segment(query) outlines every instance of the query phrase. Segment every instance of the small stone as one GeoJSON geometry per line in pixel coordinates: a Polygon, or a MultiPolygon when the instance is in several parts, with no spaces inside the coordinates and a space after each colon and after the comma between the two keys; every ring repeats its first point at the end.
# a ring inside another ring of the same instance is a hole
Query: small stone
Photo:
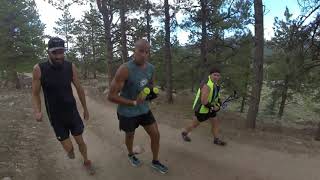
{"type": "Polygon", "coordinates": [[[1,179],[3,180],[13,180],[9,177],[5,177],[3,178],[1,179]]]}

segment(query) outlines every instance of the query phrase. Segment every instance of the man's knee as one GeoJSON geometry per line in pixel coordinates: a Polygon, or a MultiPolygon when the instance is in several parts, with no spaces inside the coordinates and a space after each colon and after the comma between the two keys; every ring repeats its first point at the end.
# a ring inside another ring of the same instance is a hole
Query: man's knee
{"type": "Polygon", "coordinates": [[[72,144],[72,142],[70,138],[68,137],[66,138],[65,138],[59,142],[62,144],[72,144]]]}
{"type": "Polygon", "coordinates": [[[219,121],[218,117],[213,117],[212,116],[211,121],[218,122],[219,121]]]}
{"type": "Polygon", "coordinates": [[[66,151],[71,151],[73,149],[73,145],[70,139],[71,138],[68,138],[62,141],[60,141],[61,144],[66,151]]]}
{"type": "Polygon", "coordinates": [[[131,139],[134,138],[134,134],[136,133],[132,132],[126,132],[126,137],[127,139],[131,139]]]}
{"type": "Polygon", "coordinates": [[[85,146],[86,145],[82,136],[80,135],[81,136],[76,136],[74,137],[76,141],[76,143],[80,146],[85,146]]]}
{"type": "Polygon", "coordinates": [[[78,146],[86,146],[86,143],[83,141],[79,141],[81,142],[77,142],[78,146]]]}
{"type": "Polygon", "coordinates": [[[195,128],[199,126],[199,123],[197,122],[195,123],[194,124],[193,122],[192,127],[195,128]]]}
{"type": "Polygon", "coordinates": [[[212,118],[211,117],[211,121],[213,125],[218,125],[219,123],[219,119],[216,117],[212,118]]]}

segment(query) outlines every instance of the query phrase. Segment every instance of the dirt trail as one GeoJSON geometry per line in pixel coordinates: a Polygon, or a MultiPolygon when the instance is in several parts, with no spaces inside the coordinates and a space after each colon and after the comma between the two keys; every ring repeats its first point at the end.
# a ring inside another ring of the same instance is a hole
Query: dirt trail
{"type": "MultiPolygon", "coordinates": [[[[41,180],[72,179],[76,180],[97,179],[119,180],[122,179],[151,179],[155,180],[164,178],[169,179],[208,179],[231,180],[287,180],[320,180],[320,174],[318,168],[320,165],[320,156],[313,156],[311,157],[306,154],[293,155],[264,148],[237,143],[231,141],[227,147],[219,147],[212,144],[210,137],[206,137],[199,133],[195,132],[192,135],[193,141],[189,143],[182,142],[180,135],[180,130],[161,122],[160,117],[155,116],[158,120],[161,137],[161,143],[160,158],[163,163],[167,164],[170,170],[168,174],[164,175],[158,173],[150,168],[151,155],[149,145],[149,140],[142,128],[139,128],[136,135],[135,144],[141,144],[147,151],[138,157],[144,162],[143,166],[138,168],[131,167],[127,161],[123,135],[118,129],[118,120],[116,119],[115,106],[110,104],[103,104],[87,96],[87,101],[91,117],[90,121],[86,122],[85,139],[88,145],[89,155],[97,168],[97,174],[92,177],[87,175],[83,170],[81,163],[80,153],[76,153],[77,158],[74,160],[67,159],[65,154],[59,144],[55,139],[51,128],[46,118],[43,123],[36,123],[32,122],[31,126],[26,127],[36,126],[37,131],[36,136],[29,137],[37,140],[35,146],[38,148],[33,151],[32,157],[29,152],[24,152],[26,160],[36,158],[36,163],[32,164],[34,170],[30,171],[22,170],[19,176],[12,174],[13,179],[37,179],[41,180]]],[[[0,171],[0,178],[7,176],[1,171],[0,171]]],[[[31,166],[27,162],[25,166],[31,166]]]]}
{"type": "MultiPolygon", "coordinates": [[[[254,179],[288,179],[293,180],[310,179],[320,179],[320,173],[317,171],[320,164],[320,156],[310,157],[303,155],[291,155],[266,149],[230,142],[230,145],[224,148],[212,145],[209,137],[204,137],[193,132],[193,143],[185,143],[181,141],[179,130],[158,122],[161,134],[161,160],[168,165],[170,169],[170,173],[165,176],[170,179],[182,178],[185,179],[193,179],[197,178],[208,179],[243,179],[247,180],[254,179]]],[[[111,179],[160,179],[164,177],[150,168],[151,153],[149,149],[149,140],[147,136],[141,128],[138,129],[135,144],[142,144],[147,151],[139,156],[143,161],[145,165],[140,168],[136,168],[130,167],[127,161],[125,147],[123,144],[123,135],[118,129],[118,122],[115,115],[115,106],[102,104],[88,98],[88,103],[91,113],[91,119],[87,124],[87,128],[85,136],[89,147],[90,156],[94,161],[98,169],[98,174],[92,179],[102,179],[106,178],[111,179]]],[[[68,178],[77,179],[88,179],[79,167],[78,163],[70,164],[62,158],[65,154],[60,150],[58,155],[61,159],[56,162],[61,163],[58,167],[63,167],[73,174],[68,178]]]]}

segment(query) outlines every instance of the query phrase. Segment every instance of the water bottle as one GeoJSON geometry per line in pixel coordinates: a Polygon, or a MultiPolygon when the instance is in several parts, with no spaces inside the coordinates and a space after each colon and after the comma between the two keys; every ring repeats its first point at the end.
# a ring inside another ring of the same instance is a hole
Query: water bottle
{"type": "Polygon", "coordinates": [[[158,95],[160,90],[159,89],[158,87],[153,87],[153,93],[157,95],[158,95]]]}
{"type": "Polygon", "coordinates": [[[150,88],[146,87],[139,93],[138,97],[139,96],[141,98],[145,99],[150,93],[150,88]]]}

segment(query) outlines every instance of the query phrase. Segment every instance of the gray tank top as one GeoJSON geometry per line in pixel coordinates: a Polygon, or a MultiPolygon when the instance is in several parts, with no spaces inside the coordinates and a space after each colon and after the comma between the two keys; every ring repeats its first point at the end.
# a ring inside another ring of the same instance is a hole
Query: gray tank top
{"type": "MultiPolygon", "coordinates": [[[[152,82],[153,75],[154,71],[154,66],[151,64],[147,62],[146,64],[146,68],[143,69],[137,66],[133,61],[132,59],[125,64],[127,66],[129,73],[128,78],[124,85],[121,92],[120,91],[120,96],[124,97],[124,98],[132,100],[136,100],[138,95],[143,89],[145,87],[150,83],[152,82]]],[[[145,102],[136,106],[134,106],[118,105],[118,107],[117,112],[121,115],[127,117],[133,117],[148,113],[149,109],[148,101],[147,103],[145,100],[145,102]]]]}

